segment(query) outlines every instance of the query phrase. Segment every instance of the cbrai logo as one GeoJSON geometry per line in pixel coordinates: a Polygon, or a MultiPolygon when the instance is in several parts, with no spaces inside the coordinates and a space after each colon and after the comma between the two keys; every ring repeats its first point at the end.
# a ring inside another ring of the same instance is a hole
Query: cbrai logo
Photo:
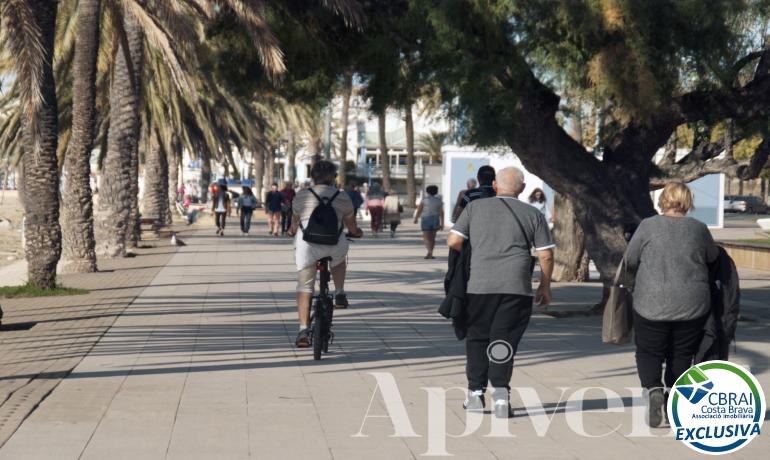
{"type": "Polygon", "coordinates": [[[692,367],[677,380],[668,399],[668,412],[671,426],[677,439],[696,451],[712,455],[728,454],[743,447],[759,434],[765,413],[765,397],[760,385],[754,376],[741,366],[725,361],[708,361],[692,367]]]}

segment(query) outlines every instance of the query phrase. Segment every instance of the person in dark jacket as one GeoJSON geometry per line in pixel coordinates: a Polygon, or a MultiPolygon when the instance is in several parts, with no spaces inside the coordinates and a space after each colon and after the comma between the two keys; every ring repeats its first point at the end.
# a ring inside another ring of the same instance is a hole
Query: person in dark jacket
{"type": "Polygon", "coordinates": [[[478,199],[488,198],[496,196],[496,192],[493,186],[496,176],[495,169],[491,166],[485,165],[480,167],[477,173],[477,177],[479,186],[475,188],[468,189],[458,204],[460,209],[456,216],[453,215],[453,221],[456,222],[462,212],[467,206],[471,202],[478,199]]]}
{"type": "Polygon", "coordinates": [[[651,427],[658,427],[663,420],[663,407],[666,400],[665,389],[672,387],[676,379],[690,367],[703,335],[703,328],[710,311],[709,263],[714,262],[719,254],[707,226],[686,215],[693,207],[692,192],[683,183],[669,183],[665,187],[658,201],[662,214],[642,220],[630,241],[625,255],[628,271],[636,273],[633,294],[634,317],[633,321],[638,375],[648,397],[647,421],[651,427]],[[663,382],[662,363],[668,361],[670,370],[663,382]]]}

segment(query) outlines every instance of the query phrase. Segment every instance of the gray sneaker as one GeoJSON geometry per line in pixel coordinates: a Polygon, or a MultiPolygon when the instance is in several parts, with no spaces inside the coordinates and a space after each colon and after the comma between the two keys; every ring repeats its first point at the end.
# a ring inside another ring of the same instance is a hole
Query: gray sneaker
{"type": "Polygon", "coordinates": [[[662,388],[653,388],[649,390],[648,397],[648,409],[646,418],[649,426],[653,428],[659,427],[663,420],[663,409],[666,402],[664,392],[662,388]]]}
{"type": "Polygon", "coordinates": [[[300,330],[295,341],[295,346],[298,348],[308,348],[310,345],[309,333],[309,329],[300,330]]]}
{"type": "Polygon", "coordinates": [[[340,309],[344,309],[348,308],[349,304],[345,294],[344,293],[340,293],[335,295],[335,308],[340,309]]]}
{"type": "Polygon", "coordinates": [[[510,405],[509,401],[504,399],[494,400],[494,407],[493,411],[495,416],[498,418],[513,418],[513,410],[510,405]]]}
{"type": "Polygon", "coordinates": [[[470,411],[482,411],[485,407],[485,400],[483,392],[477,391],[470,391],[467,397],[463,404],[463,409],[470,411]]]}

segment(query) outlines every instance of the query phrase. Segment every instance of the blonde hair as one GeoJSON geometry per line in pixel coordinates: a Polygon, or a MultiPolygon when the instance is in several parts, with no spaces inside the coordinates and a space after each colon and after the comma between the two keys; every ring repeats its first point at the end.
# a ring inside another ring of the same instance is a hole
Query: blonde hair
{"type": "Polygon", "coordinates": [[[671,210],[685,214],[693,209],[693,196],[691,191],[684,183],[678,182],[671,182],[665,186],[658,200],[658,205],[662,212],[665,212],[671,210]]]}

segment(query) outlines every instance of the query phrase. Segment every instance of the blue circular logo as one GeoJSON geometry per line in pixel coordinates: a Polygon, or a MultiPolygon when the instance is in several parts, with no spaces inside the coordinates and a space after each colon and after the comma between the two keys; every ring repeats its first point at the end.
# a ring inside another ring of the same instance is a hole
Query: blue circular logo
{"type": "Polygon", "coordinates": [[[761,432],[766,407],[764,394],[758,381],[750,372],[738,365],[725,361],[708,361],[692,367],[678,378],[671,392],[667,403],[670,424],[675,434],[675,438],[694,450],[711,455],[727,454],[738,450],[746,445],[761,432]]]}

